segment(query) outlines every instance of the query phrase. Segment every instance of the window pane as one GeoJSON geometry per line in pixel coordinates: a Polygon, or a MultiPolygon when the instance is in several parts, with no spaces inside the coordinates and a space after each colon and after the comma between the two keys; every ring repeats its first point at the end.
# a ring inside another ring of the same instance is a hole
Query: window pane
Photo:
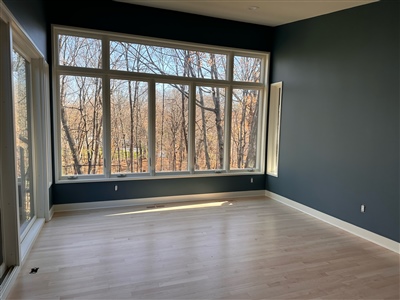
{"type": "Polygon", "coordinates": [[[165,75],[169,75],[198,78],[216,79],[226,80],[226,55],[204,52],[162,47],[122,42],[112,41],[110,44],[110,69],[115,70],[120,70],[132,72],[138,72],[165,75]]]}
{"type": "Polygon", "coordinates": [[[255,168],[256,164],[257,145],[258,127],[259,101],[260,92],[256,90],[233,89],[232,114],[231,139],[231,152],[230,165],[232,169],[255,168]]]}
{"type": "Polygon", "coordinates": [[[31,129],[32,130],[30,114],[30,102],[28,91],[28,81],[29,63],[17,52],[13,50],[13,88],[15,136],[16,162],[17,170],[16,170],[18,185],[18,197],[21,234],[35,214],[34,209],[33,189],[32,150],[31,129]]]}
{"type": "Polygon", "coordinates": [[[111,173],[133,173],[148,172],[148,164],[147,160],[148,156],[148,82],[122,80],[110,80],[111,100],[111,173]]]}
{"type": "Polygon", "coordinates": [[[188,171],[188,103],[189,85],[167,84],[158,83],[156,86],[156,171],[188,171]]]}
{"type": "Polygon", "coordinates": [[[260,82],[261,78],[260,79],[261,71],[261,64],[262,60],[258,58],[247,57],[239,56],[234,56],[234,81],[250,82],[254,82],[256,83],[260,82]]]}
{"type": "Polygon", "coordinates": [[[61,147],[62,175],[99,174],[103,174],[103,141],[102,136],[103,132],[102,91],[102,82],[100,78],[80,76],[65,76],[60,76],[61,126],[61,147]]]}
{"type": "Polygon", "coordinates": [[[59,65],[78,67],[95,68],[102,68],[102,53],[101,40],[97,39],[64,35],[58,35],[59,65]]]}
{"type": "Polygon", "coordinates": [[[206,87],[197,87],[196,92],[196,110],[195,133],[195,170],[210,170],[223,169],[224,136],[225,98],[226,93],[224,88],[206,87]]]}

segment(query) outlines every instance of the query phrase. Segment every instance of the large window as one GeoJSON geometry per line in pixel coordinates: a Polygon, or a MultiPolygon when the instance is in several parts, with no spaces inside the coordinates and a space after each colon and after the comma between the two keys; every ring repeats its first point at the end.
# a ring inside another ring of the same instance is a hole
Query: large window
{"type": "Polygon", "coordinates": [[[263,172],[264,166],[266,110],[268,53],[174,42],[55,26],[53,30],[55,91],[56,156],[57,180],[72,180],[131,177],[187,175],[224,173],[263,172]]]}

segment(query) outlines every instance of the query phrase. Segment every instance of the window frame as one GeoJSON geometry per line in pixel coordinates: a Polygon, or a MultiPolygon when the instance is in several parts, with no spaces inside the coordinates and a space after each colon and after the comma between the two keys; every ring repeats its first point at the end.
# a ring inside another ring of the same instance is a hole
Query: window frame
{"type": "MultiPolygon", "coordinates": [[[[28,167],[30,179],[31,206],[33,206],[33,215],[28,222],[23,226],[20,225],[21,240],[24,240],[25,237],[34,223],[37,217],[37,209],[36,198],[37,192],[36,179],[34,175],[37,168],[36,162],[34,161],[35,155],[36,144],[34,141],[34,113],[33,106],[34,108],[33,86],[33,82],[32,77],[33,69],[31,57],[22,48],[22,42],[14,38],[13,45],[13,51],[17,53],[25,62],[25,80],[26,88],[25,86],[26,98],[26,108],[28,128],[28,156],[29,164],[30,168],[28,167]]],[[[16,118],[14,115],[14,128],[16,128],[16,118]]],[[[15,102],[14,104],[14,114],[16,111],[15,102]]],[[[22,179],[17,176],[18,181],[22,179]]],[[[13,146],[17,148],[17,143],[13,146]]],[[[15,143],[17,138],[14,137],[15,143]]],[[[15,87],[13,84],[13,90],[15,87]]]]}
{"type": "Polygon", "coordinates": [[[268,122],[267,159],[267,167],[266,171],[269,176],[278,177],[279,161],[280,142],[281,126],[282,100],[283,82],[279,81],[280,82],[270,83],[270,104],[269,111],[268,122]]]}
{"type": "Polygon", "coordinates": [[[52,25],[52,41],[53,63],[52,75],[53,83],[53,115],[54,127],[55,179],[56,183],[149,179],[171,178],[205,176],[256,174],[265,174],[266,124],[269,87],[268,81],[269,59],[270,53],[243,49],[221,47],[154,38],[64,26],[52,25]],[[103,85],[102,93],[103,101],[103,136],[104,170],[102,174],[84,174],[76,176],[62,175],[61,142],[60,93],[60,84],[59,79],[61,75],[84,76],[95,76],[101,78],[103,85]],[[128,173],[122,176],[111,172],[109,166],[111,162],[111,139],[110,80],[132,80],[148,82],[149,91],[148,114],[148,159],[149,163],[148,172],[138,173],[128,173]],[[111,41],[142,44],[180,49],[206,52],[226,55],[226,79],[220,80],[147,73],[142,73],[110,69],[110,45],[111,41]],[[155,172],[155,85],[159,83],[173,83],[177,82],[189,85],[188,138],[188,170],[172,172],[155,172]],[[194,133],[195,103],[196,87],[209,86],[226,88],[226,96],[224,130],[224,170],[195,170],[194,164],[195,138],[194,133]],[[260,96],[256,156],[256,167],[249,169],[230,169],[230,143],[231,137],[230,133],[231,127],[232,91],[235,89],[259,90],[260,96]],[[102,46],[102,68],[99,69],[59,65],[58,48],[58,35],[67,35],[99,39],[102,46]],[[261,67],[260,82],[233,81],[234,56],[243,56],[261,59],[261,67]]]}

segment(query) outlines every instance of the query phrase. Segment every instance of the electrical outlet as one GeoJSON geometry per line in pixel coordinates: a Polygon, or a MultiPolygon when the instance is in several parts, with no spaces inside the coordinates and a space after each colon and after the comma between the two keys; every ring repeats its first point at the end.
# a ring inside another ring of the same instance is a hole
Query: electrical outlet
{"type": "Polygon", "coordinates": [[[253,183],[253,178],[251,178],[250,182],[253,183]]]}
{"type": "Polygon", "coordinates": [[[115,185],[114,190],[117,191],[118,189],[118,185],[115,185]]]}
{"type": "Polygon", "coordinates": [[[362,204],[360,209],[361,213],[364,213],[366,209],[366,206],[363,204],[362,204]]]}

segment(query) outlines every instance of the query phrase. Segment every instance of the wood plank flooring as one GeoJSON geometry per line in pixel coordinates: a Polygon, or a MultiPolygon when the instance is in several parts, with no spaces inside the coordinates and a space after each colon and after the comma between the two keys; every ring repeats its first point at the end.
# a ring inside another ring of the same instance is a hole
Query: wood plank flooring
{"type": "Polygon", "coordinates": [[[211,202],[191,202],[167,204],[163,207],[149,208],[142,206],[57,213],[50,222],[46,223],[21,271],[8,299],[337,299],[399,299],[400,278],[399,273],[400,266],[398,254],[339,229],[266,197],[254,197],[211,202]],[[29,274],[32,268],[39,268],[37,274],[29,274]]]}

